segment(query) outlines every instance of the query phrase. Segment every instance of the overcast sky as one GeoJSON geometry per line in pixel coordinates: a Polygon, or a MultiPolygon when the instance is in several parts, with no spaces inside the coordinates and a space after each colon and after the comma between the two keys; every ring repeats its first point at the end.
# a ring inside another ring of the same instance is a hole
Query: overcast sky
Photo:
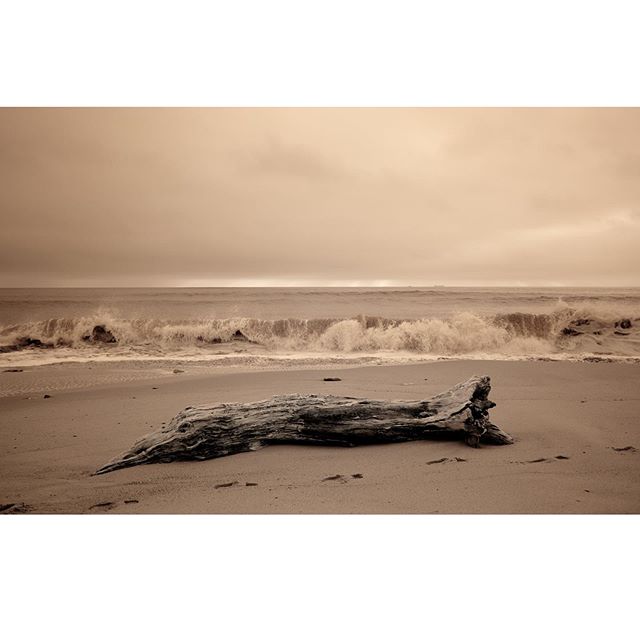
{"type": "Polygon", "coordinates": [[[276,285],[281,284],[340,285],[640,285],[640,109],[0,109],[0,213],[1,217],[0,286],[276,285]]]}

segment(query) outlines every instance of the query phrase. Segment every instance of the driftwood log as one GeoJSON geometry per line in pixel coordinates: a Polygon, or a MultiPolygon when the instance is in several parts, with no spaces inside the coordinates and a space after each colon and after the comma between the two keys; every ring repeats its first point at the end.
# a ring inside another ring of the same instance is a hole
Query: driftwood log
{"type": "Polygon", "coordinates": [[[241,404],[231,403],[185,408],[161,430],[152,433],[136,443],[129,451],[100,468],[96,475],[135,465],[180,460],[202,460],[256,450],[268,444],[292,444],[348,446],[409,441],[433,438],[459,438],[475,448],[482,442],[493,444],[512,444],[513,438],[490,422],[488,410],[496,405],[487,398],[491,388],[489,377],[475,377],[429,399],[416,401],[387,401],[320,395],[285,395],[258,402],[241,404]]]}

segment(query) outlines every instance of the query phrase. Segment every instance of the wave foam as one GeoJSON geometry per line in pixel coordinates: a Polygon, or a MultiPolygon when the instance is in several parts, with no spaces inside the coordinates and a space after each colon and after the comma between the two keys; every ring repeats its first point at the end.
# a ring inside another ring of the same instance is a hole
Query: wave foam
{"type": "Polygon", "coordinates": [[[545,356],[564,353],[594,355],[640,356],[640,311],[630,314],[629,309],[575,308],[560,304],[553,312],[545,314],[515,313],[487,316],[462,311],[446,319],[425,317],[417,320],[392,319],[379,317],[293,319],[269,320],[249,318],[205,319],[178,322],[155,319],[126,319],[105,313],[79,318],[52,318],[48,320],[0,327],[0,347],[4,352],[30,348],[62,348],[66,350],[115,349],[123,356],[128,349],[139,354],[168,356],[178,351],[203,354],[212,349],[236,348],[241,340],[244,352],[297,353],[348,353],[355,354],[404,353],[437,356],[464,356],[484,354],[509,357],[545,356]],[[91,335],[97,325],[104,327],[115,337],[116,345],[91,343],[91,335]]]}

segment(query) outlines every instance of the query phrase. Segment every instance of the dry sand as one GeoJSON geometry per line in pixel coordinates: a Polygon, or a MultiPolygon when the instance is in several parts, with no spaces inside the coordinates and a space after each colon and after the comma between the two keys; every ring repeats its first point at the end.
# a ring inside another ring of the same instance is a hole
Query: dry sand
{"type": "Polygon", "coordinates": [[[621,363],[447,361],[405,366],[380,366],[346,369],[245,372],[184,367],[187,372],[173,375],[171,368],[60,365],[0,373],[0,422],[0,503],[24,503],[32,513],[610,513],[640,513],[640,366],[621,363]],[[517,438],[514,446],[470,448],[459,442],[427,441],[346,449],[322,447],[280,446],[214,460],[140,466],[94,477],[93,471],[186,406],[215,401],[248,401],[284,393],[328,393],[376,398],[416,399],[429,396],[476,373],[492,376],[493,421],[517,438]],[[341,382],[322,382],[325,376],[341,377],[341,382]],[[633,447],[638,450],[617,451],[613,448],[633,447]]]}

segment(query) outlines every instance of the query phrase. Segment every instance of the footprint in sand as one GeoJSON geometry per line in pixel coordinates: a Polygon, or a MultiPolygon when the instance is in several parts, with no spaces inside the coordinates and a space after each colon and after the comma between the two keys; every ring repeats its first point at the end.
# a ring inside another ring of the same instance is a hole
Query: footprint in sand
{"type": "Polygon", "coordinates": [[[540,458],[532,460],[526,461],[518,461],[519,464],[532,464],[546,462],[552,462],[555,460],[568,460],[571,458],[568,456],[562,455],[558,455],[552,458],[540,458]]]}
{"type": "Polygon", "coordinates": [[[346,482],[346,480],[342,475],[338,474],[337,475],[329,476],[322,479],[322,482],[331,481],[337,481],[346,482]]]}
{"type": "Polygon", "coordinates": [[[23,503],[8,503],[4,504],[0,504],[0,514],[17,514],[26,513],[32,509],[30,506],[23,503]]]}
{"type": "MultiPolygon", "coordinates": [[[[335,475],[326,477],[322,479],[322,482],[331,481],[337,481],[343,483],[349,482],[349,478],[340,474],[335,475]]],[[[351,474],[351,479],[362,479],[364,476],[360,473],[351,474]]]]}
{"type": "Polygon", "coordinates": [[[116,506],[114,502],[102,502],[91,506],[90,509],[96,509],[101,508],[109,510],[116,506]]]}
{"type": "Polygon", "coordinates": [[[444,463],[455,462],[467,462],[467,460],[463,458],[458,457],[450,458],[445,457],[440,459],[429,461],[426,464],[428,465],[444,463]]]}
{"type": "Polygon", "coordinates": [[[231,482],[218,484],[214,486],[215,489],[231,487],[237,485],[238,483],[237,481],[233,481],[231,482]]]}

